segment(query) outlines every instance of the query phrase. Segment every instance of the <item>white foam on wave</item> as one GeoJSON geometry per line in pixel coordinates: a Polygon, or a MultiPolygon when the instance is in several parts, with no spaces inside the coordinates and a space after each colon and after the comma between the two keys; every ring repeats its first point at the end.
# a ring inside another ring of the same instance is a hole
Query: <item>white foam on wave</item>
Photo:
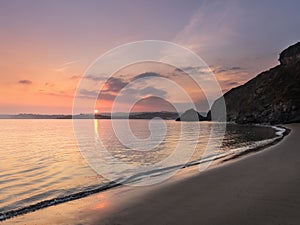
{"type": "Polygon", "coordinates": [[[270,126],[277,131],[276,132],[275,134],[278,136],[283,137],[284,134],[286,130],[285,128],[276,126],[270,126]]]}
{"type": "Polygon", "coordinates": [[[274,142],[279,139],[283,137],[284,133],[286,130],[285,128],[276,126],[272,126],[259,124],[255,124],[254,126],[267,127],[274,129],[276,131],[275,133],[276,137],[264,140],[258,141],[255,142],[247,146],[233,149],[229,152],[234,152],[234,153],[238,152],[242,152],[250,149],[254,149],[256,148],[265,146],[274,142]]]}
{"type": "Polygon", "coordinates": [[[190,165],[191,166],[197,164],[206,163],[212,161],[232,155],[238,154],[244,152],[248,150],[253,150],[258,148],[263,147],[272,143],[283,137],[286,130],[286,129],[282,127],[274,126],[259,124],[255,124],[254,126],[262,127],[266,127],[274,129],[276,131],[275,134],[276,135],[275,137],[259,141],[254,142],[246,146],[235,148],[234,148],[229,151],[222,153],[217,153],[206,157],[199,160],[194,161],[187,164],[188,166],[190,165]]]}

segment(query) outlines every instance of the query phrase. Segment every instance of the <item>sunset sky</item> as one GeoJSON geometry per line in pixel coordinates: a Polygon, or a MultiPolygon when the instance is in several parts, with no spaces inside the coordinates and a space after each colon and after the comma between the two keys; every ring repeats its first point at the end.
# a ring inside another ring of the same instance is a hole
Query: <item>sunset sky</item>
{"type": "MultiPolygon", "coordinates": [[[[206,1],[196,0],[178,1],[174,0],[150,1],[139,1],[53,0],[49,1],[43,0],[0,0],[0,25],[1,29],[0,40],[0,114],[33,113],[51,114],[58,113],[68,114],[72,112],[73,97],[79,81],[89,65],[97,58],[111,49],[125,43],[142,40],[161,40],[174,42],[188,48],[198,54],[207,64],[216,75],[224,92],[235,86],[242,84],[260,72],[278,64],[278,54],[286,47],[300,40],[300,1],[296,0],[278,1],[237,1],[206,1]]],[[[139,93],[141,97],[149,97],[152,91],[167,91],[162,87],[147,88],[150,84],[139,93]]],[[[110,94],[114,93],[129,78],[123,78],[110,83],[111,87],[110,94]]],[[[160,72],[153,68],[137,70],[131,70],[127,74],[132,77],[148,72],[160,72]]],[[[155,104],[151,104],[148,109],[146,105],[137,110],[144,111],[156,111],[155,104]]],[[[100,111],[109,111],[109,106],[111,99],[107,99],[100,111]]],[[[201,95],[194,94],[193,100],[203,102],[201,95]]],[[[157,112],[165,108],[158,107],[157,112]]],[[[185,82],[186,88],[191,84],[185,82]]]]}

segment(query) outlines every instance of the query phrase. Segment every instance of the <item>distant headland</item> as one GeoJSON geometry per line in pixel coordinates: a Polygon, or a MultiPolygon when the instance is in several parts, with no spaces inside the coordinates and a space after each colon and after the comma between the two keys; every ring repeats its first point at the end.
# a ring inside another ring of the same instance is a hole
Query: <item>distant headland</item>
{"type": "Polygon", "coordinates": [[[129,119],[147,119],[160,118],[166,120],[174,120],[180,116],[177,112],[167,112],[163,111],[161,112],[133,112],[129,114],[127,113],[118,113],[111,115],[110,113],[96,114],[86,114],[70,115],[58,114],[54,115],[34,114],[23,114],[25,113],[13,115],[5,114],[0,115],[0,119],[129,119]]]}

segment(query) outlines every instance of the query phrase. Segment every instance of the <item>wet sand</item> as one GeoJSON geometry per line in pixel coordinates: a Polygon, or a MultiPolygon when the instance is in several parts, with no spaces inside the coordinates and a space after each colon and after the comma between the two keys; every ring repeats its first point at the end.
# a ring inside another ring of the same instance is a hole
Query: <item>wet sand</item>
{"type": "Polygon", "coordinates": [[[126,186],[120,187],[81,199],[44,209],[4,221],[3,224],[88,224],[121,225],[149,224],[153,225],[200,224],[210,225],[225,224],[239,224],[247,225],[260,224],[264,225],[273,224],[293,225],[300,224],[300,124],[291,124],[285,126],[291,129],[291,133],[281,142],[262,151],[233,161],[228,162],[202,173],[195,172],[198,168],[197,166],[180,171],[178,175],[161,184],[141,188],[126,186]]]}

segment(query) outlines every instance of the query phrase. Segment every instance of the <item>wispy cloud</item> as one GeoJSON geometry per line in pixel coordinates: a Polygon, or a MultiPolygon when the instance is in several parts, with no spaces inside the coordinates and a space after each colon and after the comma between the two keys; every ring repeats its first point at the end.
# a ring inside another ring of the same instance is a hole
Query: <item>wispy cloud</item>
{"type": "Polygon", "coordinates": [[[37,92],[39,92],[39,94],[41,94],[49,96],[61,97],[68,98],[73,98],[74,96],[70,94],[65,91],[50,91],[41,89],[37,92]]]}
{"type": "MultiPolygon", "coordinates": [[[[119,92],[126,86],[133,82],[134,82],[139,79],[143,79],[141,80],[146,81],[149,79],[147,78],[160,77],[164,77],[164,76],[158,73],[152,72],[146,72],[134,76],[129,79],[125,80],[119,77],[110,77],[106,82],[102,91],[103,93],[106,92],[118,93],[119,92]]],[[[150,89],[148,88],[143,88],[145,89],[139,88],[134,88],[141,93],[143,93],[148,90],[150,89]]],[[[128,88],[128,90],[132,90],[132,88],[128,88]]],[[[96,79],[93,80],[96,81],[96,79]]]]}
{"type": "Polygon", "coordinates": [[[162,77],[162,75],[154,72],[146,72],[135,76],[130,80],[133,81],[137,79],[139,79],[151,77],[162,77]]]}
{"type": "Polygon", "coordinates": [[[49,82],[47,82],[43,85],[46,87],[54,87],[55,85],[56,84],[49,82]]]}
{"type": "Polygon", "coordinates": [[[226,83],[230,86],[235,86],[239,85],[239,83],[234,81],[230,82],[228,82],[226,83]]]}
{"type": "Polygon", "coordinates": [[[31,85],[33,82],[30,80],[25,79],[23,80],[19,80],[18,83],[20,84],[27,85],[31,85]]]}
{"type": "Polygon", "coordinates": [[[117,95],[110,93],[106,93],[100,92],[97,90],[89,90],[83,89],[79,91],[81,92],[80,93],[79,98],[88,99],[95,99],[97,98],[98,100],[113,101],[116,97],[117,95]]]}
{"type": "Polygon", "coordinates": [[[79,60],[73,60],[75,61],[70,61],[62,64],[58,66],[58,67],[53,70],[56,72],[60,72],[64,71],[70,67],[70,65],[71,65],[75,64],[79,62],[79,60]]]}
{"type": "Polygon", "coordinates": [[[88,76],[87,74],[84,78],[95,82],[104,81],[105,80],[104,76],[96,75],[89,74],[88,76]]]}
{"type": "Polygon", "coordinates": [[[235,1],[204,1],[199,9],[192,17],[188,24],[178,33],[174,39],[174,41],[187,47],[199,53],[203,52],[209,49],[214,50],[230,41],[231,37],[235,34],[235,29],[237,21],[233,19],[233,12],[238,11],[238,4],[235,3],[235,1]]]}
{"type": "Polygon", "coordinates": [[[221,66],[223,67],[212,68],[214,73],[216,74],[225,73],[239,73],[245,70],[246,69],[244,69],[241,67],[235,66],[231,67],[221,66]]]}
{"type": "Polygon", "coordinates": [[[116,92],[114,93],[118,92],[124,88],[124,87],[129,83],[120,78],[110,77],[112,78],[109,78],[105,84],[103,92],[116,92]]]}
{"type": "Polygon", "coordinates": [[[77,80],[81,78],[81,76],[79,75],[74,75],[68,78],[71,80],[77,80]]]}
{"type": "Polygon", "coordinates": [[[93,90],[81,89],[80,92],[80,97],[87,98],[93,98],[93,99],[97,97],[99,95],[99,91],[93,90]]]}
{"type": "Polygon", "coordinates": [[[178,75],[182,75],[183,73],[194,74],[199,74],[204,75],[211,74],[211,72],[210,68],[209,68],[205,66],[199,66],[195,67],[191,66],[186,66],[188,67],[180,68],[182,69],[176,68],[173,73],[174,76],[178,75]]]}

